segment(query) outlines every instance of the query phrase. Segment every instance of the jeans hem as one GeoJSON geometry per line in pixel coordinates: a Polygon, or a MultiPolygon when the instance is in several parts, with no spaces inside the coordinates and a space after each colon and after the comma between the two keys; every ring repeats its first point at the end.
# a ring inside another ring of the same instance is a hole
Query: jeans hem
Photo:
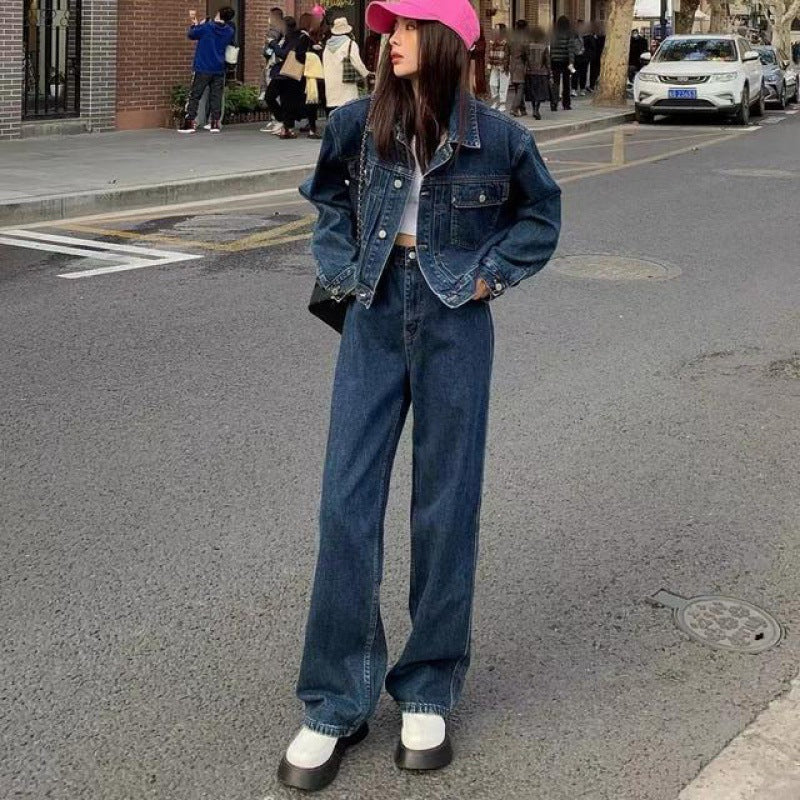
{"type": "Polygon", "coordinates": [[[360,728],[363,723],[361,722],[351,726],[345,726],[329,724],[324,723],[313,720],[309,717],[305,717],[302,724],[306,727],[313,731],[324,735],[333,736],[340,738],[352,735],[360,728]]]}
{"type": "Polygon", "coordinates": [[[412,713],[430,713],[437,714],[444,717],[448,716],[450,712],[450,708],[446,706],[437,704],[417,702],[404,701],[396,703],[401,712],[412,713]]]}

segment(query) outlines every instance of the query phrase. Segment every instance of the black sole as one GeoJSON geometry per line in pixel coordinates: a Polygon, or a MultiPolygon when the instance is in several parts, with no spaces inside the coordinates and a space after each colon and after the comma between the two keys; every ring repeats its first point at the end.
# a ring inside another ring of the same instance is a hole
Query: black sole
{"type": "Polygon", "coordinates": [[[308,791],[316,791],[322,789],[333,781],[338,773],[342,758],[346,750],[362,741],[367,735],[369,731],[366,721],[351,736],[339,738],[332,754],[326,762],[316,768],[302,768],[289,763],[284,755],[279,765],[277,776],[280,781],[288,786],[308,791]]]}
{"type": "Polygon", "coordinates": [[[451,763],[453,756],[453,752],[449,734],[445,732],[445,737],[442,743],[433,749],[417,750],[405,747],[400,739],[395,754],[395,763],[399,768],[411,770],[432,770],[439,769],[451,763]]]}

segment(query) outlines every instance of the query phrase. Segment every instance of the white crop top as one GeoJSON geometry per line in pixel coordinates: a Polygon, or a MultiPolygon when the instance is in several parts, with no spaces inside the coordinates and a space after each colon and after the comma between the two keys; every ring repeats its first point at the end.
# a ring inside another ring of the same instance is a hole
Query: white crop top
{"type": "Polygon", "coordinates": [[[411,149],[414,155],[415,165],[415,170],[410,190],[407,199],[399,228],[399,233],[412,236],[416,236],[417,230],[417,220],[419,209],[419,196],[423,177],[414,146],[414,141],[412,138],[411,149]]]}

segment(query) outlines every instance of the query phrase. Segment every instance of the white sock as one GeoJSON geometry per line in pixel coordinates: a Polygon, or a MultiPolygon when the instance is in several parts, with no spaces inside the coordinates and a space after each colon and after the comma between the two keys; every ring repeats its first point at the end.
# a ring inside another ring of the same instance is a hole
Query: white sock
{"type": "Polygon", "coordinates": [[[438,714],[402,712],[402,719],[401,740],[403,745],[410,749],[423,750],[436,747],[444,741],[446,728],[444,718],[438,714]]]}
{"type": "Polygon", "coordinates": [[[338,737],[321,734],[303,726],[287,748],[286,759],[295,766],[308,769],[319,766],[327,761],[333,753],[338,737]]]}

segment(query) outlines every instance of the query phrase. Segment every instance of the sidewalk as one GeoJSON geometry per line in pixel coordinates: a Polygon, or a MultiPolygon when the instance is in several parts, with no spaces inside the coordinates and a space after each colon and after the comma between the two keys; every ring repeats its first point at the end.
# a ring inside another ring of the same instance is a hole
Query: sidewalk
{"type": "MultiPolygon", "coordinates": [[[[154,205],[159,205],[296,187],[315,163],[320,142],[302,138],[286,142],[259,131],[260,124],[228,126],[219,137],[200,130],[193,136],[180,135],[169,129],[160,129],[25,139],[0,144],[0,224],[9,225],[154,205]]],[[[595,109],[588,98],[573,99],[573,111],[545,112],[543,121],[521,118],[541,142],[584,131],[603,129],[633,119],[632,109],[595,109]]]]}

